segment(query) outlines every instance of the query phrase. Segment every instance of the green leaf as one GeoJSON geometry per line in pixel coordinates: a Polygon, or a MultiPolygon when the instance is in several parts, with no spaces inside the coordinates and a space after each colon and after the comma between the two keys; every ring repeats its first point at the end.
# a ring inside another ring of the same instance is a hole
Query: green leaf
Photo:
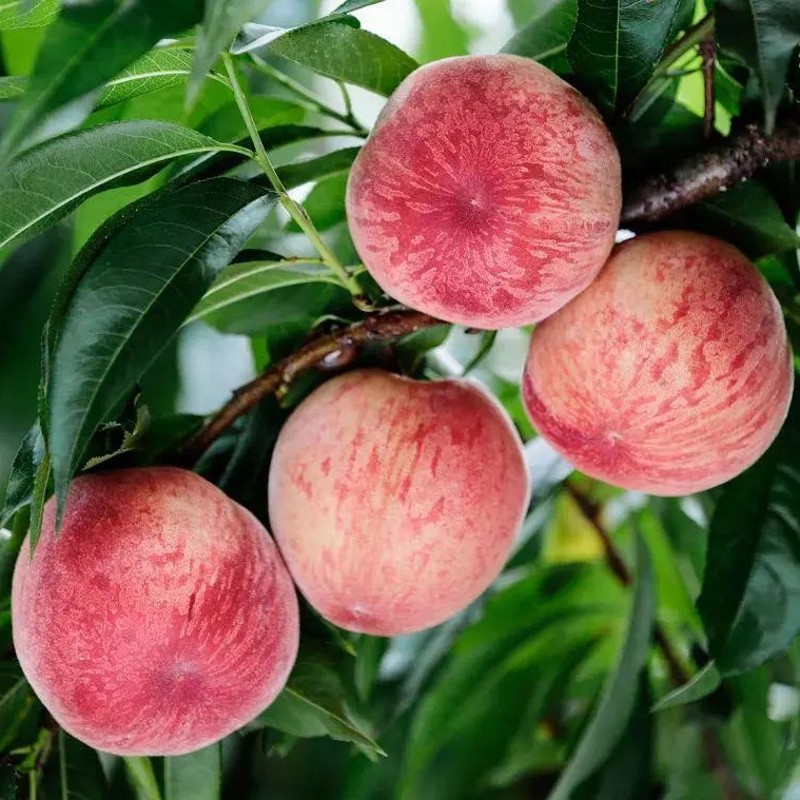
{"type": "Polygon", "coordinates": [[[149,51],[161,38],[178,33],[198,21],[202,13],[202,0],[172,0],[168,3],[158,0],[96,0],[92,4],[74,3],[64,6],[55,22],[48,28],[24,97],[18,107],[0,145],[0,151],[6,158],[20,147],[28,136],[50,135],[74,127],[91,109],[91,99],[88,95],[116,76],[129,65],[149,51]],[[47,131],[38,130],[43,124],[47,131]],[[58,111],[70,112],[56,115],[58,111]]]}
{"type": "Polygon", "coordinates": [[[527,57],[543,63],[558,73],[563,74],[570,71],[569,64],[564,54],[576,23],[578,7],[578,0],[561,0],[541,14],[536,16],[519,30],[504,46],[501,52],[527,57]]]}
{"type": "Polygon", "coordinates": [[[36,697],[22,674],[18,665],[10,662],[0,662],[0,752],[17,742],[17,738],[30,723],[32,715],[37,712],[39,707],[36,697]]]}
{"type": "Polygon", "coordinates": [[[713,660],[707,664],[703,669],[698,672],[685,684],[673,690],[666,695],[653,706],[653,711],[660,711],[696,702],[714,692],[721,685],[721,677],[713,660]]]}
{"type": "Polygon", "coordinates": [[[267,726],[301,738],[327,736],[336,740],[355,743],[370,752],[380,755],[386,755],[348,708],[348,696],[335,661],[337,653],[334,649],[313,640],[307,640],[302,643],[300,652],[286,687],[270,707],[248,726],[247,730],[257,730],[267,726]]]}
{"type": "MultiPolygon", "coordinates": [[[[179,47],[165,47],[155,49],[132,64],[113,79],[107,82],[96,105],[99,110],[149,93],[166,89],[182,84],[190,75],[192,60],[190,52],[179,47]]],[[[15,75],[0,78],[0,100],[15,99],[23,95],[27,87],[28,77],[15,75]]],[[[208,77],[224,85],[229,85],[226,79],[220,74],[211,72],[208,77]]]]}
{"type": "Polygon", "coordinates": [[[23,95],[27,84],[27,80],[25,76],[5,76],[0,79],[0,100],[16,99],[23,95]]]}
{"type": "Polygon", "coordinates": [[[360,86],[385,96],[390,95],[397,87],[418,65],[416,61],[394,45],[376,35],[337,20],[290,30],[265,44],[270,53],[281,56],[313,71],[333,79],[360,86]]]}
{"type": "Polygon", "coordinates": [[[795,250],[800,247],[800,238],[787,223],[778,204],[772,195],[762,183],[751,179],[715,196],[692,209],[691,220],[702,232],[715,234],[737,246],[753,259],[788,250],[795,250]]]}
{"type": "Polygon", "coordinates": [[[105,800],[108,796],[108,786],[99,757],[96,751],[59,729],[58,734],[58,745],[59,773],[61,789],[61,796],[67,800],[105,800]]]}
{"type": "Polygon", "coordinates": [[[7,31],[25,28],[32,28],[43,27],[50,24],[58,15],[60,4],[60,0],[6,0],[0,4],[0,31],[7,31]]]}
{"type": "MultiPolygon", "coordinates": [[[[429,687],[418,705],[408,739],[402,779],[398,793],[399,800],[459,800],[468,795],[470,788],[491,776],[493,784],[515,779],[519,769],[527,770],[536,729],[557,695],[567,689],[571,672],[586,658],[587,652],[599,642],[611,638],[624,621],[625,594],[606,571],[584,565],[534,571],[489,598],[481,618],[461,633],[454,646],[445,640],[447,658],[437,680],[432,681],[427,668],[416,678],[417,671],[438,648],[433,638],[425,640],[403,693],[413,698],[420,685],[429,687]],[[551,682],[545,675],[555,660],[560,670],[551,682]],[[511,740],[506,732],[518,732],[511,740]],[[519,700],[528,697],[530,705],[519,700]]],[[[401,696],[400,711],[408,705],[401,696]]]]}
{"type": "Polygon", "coordinates": [[[6,493],[3,506],[0,512],[0,527],[4,527],[15,513],[31,503],[36,478],[36,474],[45,454],[45,446],[38,420],[24,438],[14,459],[6,488],[6,493]]]}
{"type": "Polygon", "coordinates": [[[623,110],[631,103],[650,77],[667,44],[681,6],[681,0],[652,0],[648,3],[637,0],[579,0],[576,27],[567,47],[567,56],[579,82],[592,90],[590,98],[605,111],[610,113],[623,110]]]}
{"type": "Polygon", "coordinates": [[[627,638],[614,671],[609,675],[601,697],[577,747],[548,800],[569,800],[572,791],[594,773],[606,760],[622,737],[636,704],[638,679],[647,662],[649,654],[656,607],[654,580],[648,552],[642,540],[637,537],[636,586],[627,638]]]}
{"type": "MultiPolygon", "coordinates": [[[[191,73],[192,63],[191,51],[177,47],[160,47],[151,51],[136,61],[107,83],[97,104],[97,108],[104,108],[148,93],[165,89],[181,84],[186,81],[191,73]]],[[[206,72],[200,78],[207,77],[224,85],[230,85],[225,77],[215,72],[206,72]]]]}
{"type": "Polygon", "coordinates": [[[69,300],[47,370],[48,435],[56,490],[62,508],[68,485],[93,433],[131,389],[175,333],[213,281],[218,271],[227,265],[272,208],[275,199],[266,189],[230,178],[219,178],[178,188],[141,205],[135,213],[125,212],[126,224],[96,253],[69,300]]]}
{"type": "Polygon", "coordinates": [[[423,63],[449,57],[467,54],[469,50],[470,38],[467,29],[454,15],[450,0],[414,0],[421,25],[421,37],[415,49],[416,55],[423,63]]]}
{"type": "Polygon", "coordinates": [[[66,215],[85,199],[101,190],[142,180],[162,168],[165,163],[180,157],[224,150],[240,153],[240,148],[219,143],[190,129],[170,123],[142,120],[106,124],[63,136],[31,149],[9,163],[0,174],[0,249],[18,243],[47,228],[66,215]]]}
{"type": "Polygon", "coordinates": [[[40,536],[43,519],[44,506],[51,490],[51,481],[52,467],[50,453],[45,453],[36,471],[31,499],[30,524],[29,536],[31,553],[33,553],[40,536]]]}
{"type": "Polygon", "coordinates": [[[705,574],[698,605],[706,630],[710,650],[723,676],[751,670],[785,649],[800,631],[800,401],[796,396],[783,430],[774,444],[756,464],[726,485],[719,497],[711,521],[705,574]]]}
{"type": "MultiPolygon", "coordinates": [[[[301,123],[308,112],[304,107],[284,98],[255,96],[249,99],[248,103],[256,125],[259,130],[301,123]]],[[[201,132],[215,139],[223,141],[235,141],[247,137],[247,129],[235,102],[232,101],[223,105],[216,111],[205,119],[200,127],[201,132]]]]}
{"type": "MultiPolygon", "coordinates": [[[[290,287],[309,286],[319,289],[321,285],[331,285],[344,292],[338,279],[327,267],[308,262],[275,260],[235,263],[221,271],[216,281],[193,311],[187,322],[203,319],[230,332],[245,332],[241,326],[249,315],[243,312],[240,305],[245,301],[252,301],[264,317],[264,327],[271,321],[275,324],[293,321],[297,315],[279,299],[274,304],[274,317],[270,315],[270,295],[290,287]]],[[[300,308],[301,316],[308,312],[300,308]]]]}
{"type": "Polygon", "coordinates": [[[309,182],[317,180],[348,170],[360,151],[360,147],[351,147],[334,151],[321,156],[303,161],[287,164],[276,169],[282,182],[286,188],[293,188],[309,182]]]}
{"type": "Polygon", "coordinates": [[[589,800],[640,800],[650,794],[652,753],[654,748],[654,727],[653,720],[649,712],[649,701],[650,693],[646,675],[640,676],[638,697],[625,730],[614,748],[607,761],[596,776],[581,788],[580,797],[589,800]]]}
{"type": "Polygon", "coordinates": [[[242,26],[260,13],[267,4],[268,0],[207,0],[204,18],[198,32],[191,78],[189,82],[187,96],[190,103],[195,99],[204,75],[212,68],[222,52],[229,46],[242,26]]]}
{"type": "MultiPolygon", "coordinates": [[[[323,178],[316,183],[303,202],[305,208],[318,230],[326,230],[344,221],[346,217],[345,206],[345,197],[348,175],[346,171],[323,178]]],[[[300,227],[291,219],[285,229],[290,232],[300,232],[300,227]]]]}
{"type": "MultiPolygon", "coordinates": [[[[249,143],[248,139],[240,141],[237,145],[220,145],[220,149],[230,151],[219,153],[209,158],[204,158],[197,164],[186,169],[180,176],[185,179],[198,179],[220,175],[236,167],[247,159],[247,151],[243,148],[249,143]]],[[[318,138],[343,135],[343,131],[331,131],[311,126],[299,125],[281,125],[259,131],[261,140],[265,148],[269,151],[298,142],[311,140],[318,138]]]]}
{"type": "Polygon", "coordinates": [[[756,75],[761,87],[761,98],[764,108],[765,127],[768,133],[772,130],[778,106],[784,93],[792,52],[800,40],[800,6],[793,0],[718,0],[715,4],[717,40],[720,46],[736,54],[756,75]]]}
{"type": "Polygon", "coordinates": [[[222,788],[222,745],[217,743],[184,756],[164,758],[164,800],[220,800],[222,788]]]}
{"type": "Polygon", "coordinates": [[[129,756],[123,758],[130,781],[135,789],[139,800],[163,800],[155,775],[151,759],[146,756],[129,756]]]}

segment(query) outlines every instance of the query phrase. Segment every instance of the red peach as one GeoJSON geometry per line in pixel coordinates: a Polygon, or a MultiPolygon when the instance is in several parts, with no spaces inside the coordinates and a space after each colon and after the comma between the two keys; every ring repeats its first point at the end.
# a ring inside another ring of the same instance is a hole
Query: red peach
{"type": "Polygon", "coordinates": [[[288,573],[266,529],[247,511],[199,476],[174,468],[148,468],[79,477],[72,484],[62,528],[56,537],[54,499],[46,505],[41,537],[32,558],[27,538],[14,571],[12,603],[14,645],[25,675],[44,705],[67,732],[95,748],[122,755],[175,755],[198,749],[231,733],[267,707],[283,687],[296,656],[299,631],[297,599],[288,573]]]}
{"type": "Polygon", "coordinates": [[[482,389],[462,380],[415,381],[377,370],[359,370],[337,377],[313,392],[293,413],[279,435],[269,476],[269,502],[271,523],[289,569],[307,600],[328,620],[348,630],[387,636],[422,630],[449,618],[479,596],[499,573],[508,556],[528,503],[528,480],[520,442],[505,412],[482,389]]]}
{"type": "Polygon", "coordinates": [[[787,414],[793,386],[792,358],[778,301],[756,268],[733,246],[709,236],[675,230],[641,236],[619,246],[596,281],[577,298],[534,330],[523,380],[523,395],[532,421],[542,435],[576,467],[594,477],[628,489],[669,496],[697,492],[725,482],[755,462],[775,438],[787,414]]]}
{"type": "Polygon", "coordinates": [[[616,146],[596,110],[584,97],[548,69],[528,59],[509,55],[452,57],[421,67],[408,77],[389,100],[353,166],[347,188],[348,223],[356,247],[369,272],[388,294],[416,309],[454,323],[491,329],[526,324],[546,318],[587,286],[602,267],[612,247],[621,205],[620,164],[616,146]]]}

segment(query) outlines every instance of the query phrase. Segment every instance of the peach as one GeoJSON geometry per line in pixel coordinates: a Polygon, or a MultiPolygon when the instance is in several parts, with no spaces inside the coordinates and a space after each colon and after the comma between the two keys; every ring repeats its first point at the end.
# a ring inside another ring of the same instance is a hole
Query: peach
{"type": "Polygon", "coordinates": [[[490,329],[528,324],[549,316],[587,286],[600,270],[612,248],[621,206],[620,162],[615,144],[595,108],[573,88],[543,66],[515,55],[453,57],[421,67],[404,81],[386,105],[350,173],[346,201],[350,232],[361,259],[378,284],[396,300],[449,322],[490,329]]]}
{"type": "Polygon", "coordinates": [[[505,412],[482,390],[463,380],[415,381],[378,370],[358,370],[332,379],[313,392],[293,413],[278,436],[269,478],[269,503],[271,524],[292,576],[311,605],[331,622],[348,630],[386,636],[407,633],[433,626],[464,608],[486,589],[504,565],[526,509],[529,489],[520,442],[505,412]]]}
{"type": "Polygon", "coordinates": [[[755,267],[734,247],[713,237],[673,230],[640,236],[618,247],[596,281],[577,298],[534,330],[523,380],[523,395],[531,420],[543,436],[576,467],[594,477],[628,489],[669,496],[705,490],[729,480],[757,460],[775,438],[787,414],[793,386],[792,358],[778,301],[755,267]]]}
{"type": "Polygon", "coordinates": [[[267,531],[251,514],[198,475],[174,468],[131,469],[77,478],[71,486],[63,526],[56,537],[54,500],[47,503],[41,537],[32,559],[27,539],[18,559],[13,579],[12,610],[14,643],[23,671],[40,699],[63,729],[94,748],[122,755],[175,755],[198,749],[236,730],[268,706],[284,685],[298,650],[298,602],[288,573],[267,531]]]}

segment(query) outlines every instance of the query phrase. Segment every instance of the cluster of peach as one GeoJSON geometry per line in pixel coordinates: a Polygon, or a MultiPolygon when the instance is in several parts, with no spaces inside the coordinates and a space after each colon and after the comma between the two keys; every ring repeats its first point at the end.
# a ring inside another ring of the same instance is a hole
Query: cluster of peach
{"type": "MultiPolygon", "coordinates": [[[[298,407],[280,433],[269,476],[269,514],[281,553],[257,519],[204,480],[184,470],[156,468],[82,476],[73,482],[61,533],[56,538],[53,501],[48,504],[40,542],[32,558],[27,543],[16,566],[13,590],[14,641],[23,670],[44,704],[66,730],[99,749],[124,754],[178,754],[201,747],[239,728],[269,704],[285,684],[298,648],[298,610],[292,579],[321,616],[351,631],[391,636],[432,626],[464,608],[489,586],[507,560],[528,503],[529,485],[520,442],[506,414],[484,390],[461,380],[418,382],[377,370],[356,370],[326,382],[298,407]]],[[[490,329],[536,323],[522,384],[524,400],[537,431],[578,468],[591,475],[629,489],[667,495],[696,492],[728,480],[754,462],[773,440],[787,413],[793,382],[791,355],[779,305],[755,267],[734,247],[710,237],[674,230],[635,237],[612,252],[621,206],[620,162],[613,140],[593,107],[565,82],[534,62],[510,56],[452,58],[420,69],[405,81],[387,105],[352,169],[347,196],[348,220],[355,244],[370,273],[391,297],[450,322],[490,329]]]]}

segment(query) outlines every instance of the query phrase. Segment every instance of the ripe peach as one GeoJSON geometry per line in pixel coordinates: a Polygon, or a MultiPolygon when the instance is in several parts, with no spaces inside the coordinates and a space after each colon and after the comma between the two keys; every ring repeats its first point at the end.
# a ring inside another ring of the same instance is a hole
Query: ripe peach
{"type": "Polygon", "coordinates": [[[643,235],[619,246],[596,281],[577,298],[534,330],[523,380],[523,394],[531,419],[542,435],[576,467],[593,476],[625,488],[670,496],[700,491],[725,482],[753,463],[773,441],[787,414],[793,383],[791,355],[778,301],[755,267],[735,247],[709,236],[677,231],[643,235]]]}
{"type": "Polygon", "coordinates": [[[349,630],[387,636],[415,631],[435,625],[461,610],[486,589],[502,568],[521,523],[528,499],[528,480],[519,440],[503,410],[482,390],[462,380],[415,381],[377,370],[359,370],[334,378],[315,391],[293,413],[279,435],[269,477],[270,518],[277,539],[293,577],[310,603],[328,620],[349,630]]]}
{"type": "Polygon", "coordinates": [[[621,205],[620,164],[616,147],[600,116],[587,100],[548,69],[528,59],[509,55],[452,57],[419,68],[404,81],[386,105],[352,169],[347,188],[348,221],[355,245],[369,272],[387,293],[412,307],[448,321],[483,328],[511,327],[538,321],[550,315],[588,285],[602,267],[612,247],[621,205]]]}
{"type": "Polygon", "coordinates": [[[14,645],[24,672],[35,692],[63,728],[92,747],[122,755],[175,755],[198,749],[231,733],[269,705],[282,688],[295,659],[298,645],[298,606],[291,580],[276,548],[262,524],[201,477],[177,468],[148,468],[79,477],[72,484],[63,525],[56,538],[54,500],[46,505],[42,534],[32,559],[27,539],[15,568],[12,601],[14,645]]]}

